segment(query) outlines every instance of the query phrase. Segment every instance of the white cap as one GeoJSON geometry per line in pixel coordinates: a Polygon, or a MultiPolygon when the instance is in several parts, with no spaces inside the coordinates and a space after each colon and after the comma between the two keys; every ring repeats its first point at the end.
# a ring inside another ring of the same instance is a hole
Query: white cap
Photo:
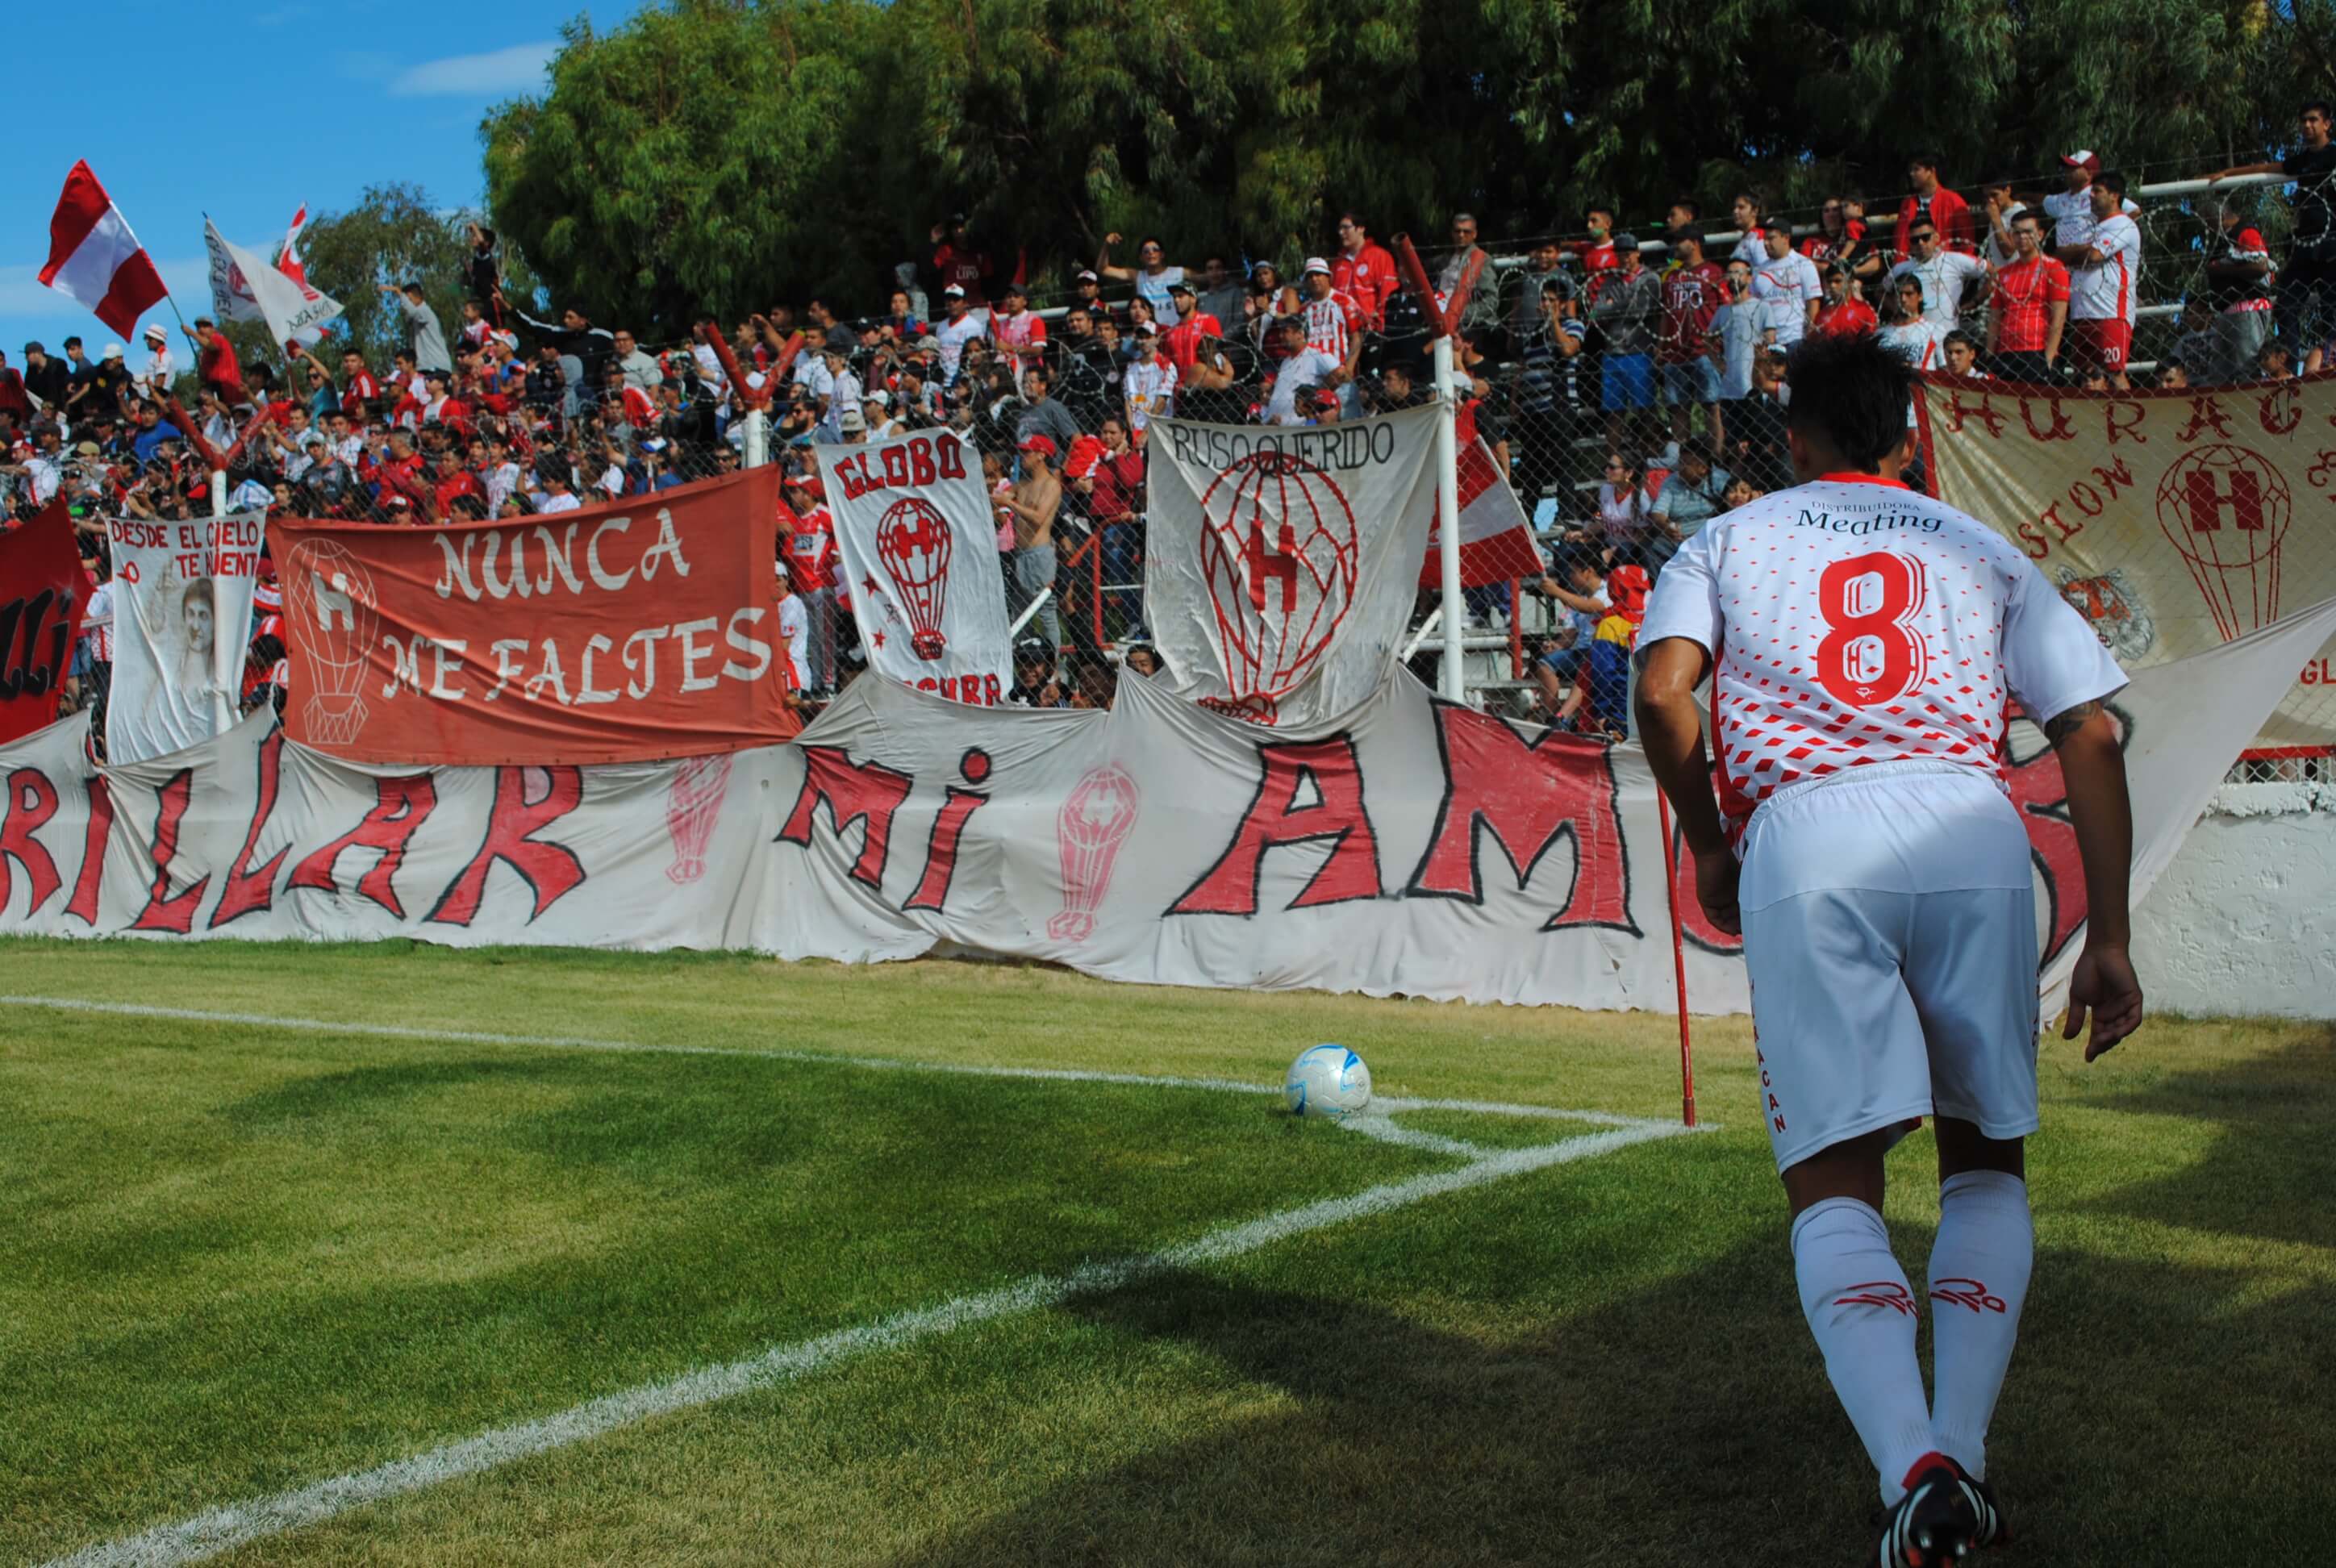
{"type": "Polygon", "coordinates": [[[150,324],[144,328],[143,336],[149,340],[167,341],[167,331],[161,324],[150,324]]]}
{"type": "Polygon", "coordinates": [[[123,358],[125,352],[122,345],[116,343],[108,345],[103,351],[102,357],[108,360],[123,358]]]}
{"type": "Polygon", "coordinates": [[[889,409],[891,401],[890,393],[882,389],[876,389],[868,393],[862,401],[874,403],[881,407],[889,409]]]}
{"type": "Polygon", "coordinates": [[[1306,259],[1301,269],[1301,276],[1319,272],[1327,275],[1331,274],[1331,268],[1322,258],[1313,257],[1306,259]]]}
{"type": "Polygon", "coordinates": [[[966,291],[962,287],[956,285],[949,285],[943,291],[945,297],[964,297],[966,291]]]}
{"type": "Polygon", "coordinates": [[[2090,150],[2079,150],[2065,155],[2061,161],[2065,166],[2072,168],[2084,168],[2089,172],[2098,174],[2102,163],[2098,154],[2090,150]]]}

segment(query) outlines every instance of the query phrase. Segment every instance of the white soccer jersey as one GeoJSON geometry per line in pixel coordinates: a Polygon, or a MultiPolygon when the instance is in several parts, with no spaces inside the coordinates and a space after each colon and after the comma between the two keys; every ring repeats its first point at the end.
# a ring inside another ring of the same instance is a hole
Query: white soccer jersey
{"type": "Polygon", "coordinates": [[[1660,575],[1639,637],[1641,652],[1666,638],[1687,638],[1712,652],[1714,729],[1723,808],[1737,831],[1759,803],[1790,785],[1858,766],[1903,760],[1967,765],[2002,782],[2002,745],[2013,698],[2039,721],[2122,689],[2126,677],[2082,618],[2011,543],[1967,515],[1893,481],[1842,473],[1769,495],[1716,519],[1682,546],[1660,575]]]}
{"type": "Polygon", "coordinates": [[[2136,295],[2140,266],[2141,235],[2134,219],[2118,214],[2097,223],[2086,242],[2105,258],[2100,266],[2070,268],[2071,286],[2069,314],[2072,319],[2121,320],[2129,324],[2136,319],[2136,295]]]}
{"type": "Polygon", "coordinates": [[[1893,265],[1886,278],[1887,286],[1893,290],[1902,276],[1918,277],[1924,289],[1924,317],[1952,330],[1957,324],[1966,287],[1974,280],[1984,280],[1988,267],[1976,257],[1941,248],[1925,263],[1908,258],[1893,265]]]}
{"type": "Polygon", "coordinates": [[[1775,330],[1774,345],[1782,349],[1798,341],[1806,332],[1806,306],[1810,303],[1823,304],[1824,285],[1813,261],[1797,251],[1788,251],[1784,258],[1765,258],[1754,275],[1750,292],[1767,307],[1764,325],[1775,330]]]}
{"type": "Polygon", "coordinates": [[[2089,186],[2075,192],[2062,191],[2049,193],[2042,199],[2041,206],[2051,225],[2049,245],[2055,248],[2089,243],[2095,220],[2091,212],[2089,186]]]}
{"type": "Polygon", "coordinates": [[[987,327],[983,320],[969,313],[956,323],[945,320],[933,330],[938,345],[945,385],[956,381],[965,348],[971,341],[986,335],[987,327]]]}

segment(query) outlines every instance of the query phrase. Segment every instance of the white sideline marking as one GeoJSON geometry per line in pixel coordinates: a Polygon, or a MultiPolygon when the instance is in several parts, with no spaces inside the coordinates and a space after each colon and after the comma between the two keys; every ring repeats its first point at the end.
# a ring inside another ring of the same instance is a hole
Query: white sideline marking
{"type": "Polygon", "coordinates": [[[1675,1124],[1648,1123],[1486,1156],[1459,1168],[1421,1175],[1224,1227],[1163,1251],[1023,1280],[995,1290],[968,1295],[594,1399],[536,1420],[502,1427],[394,1461],[88,1546],[47,1563],[46,1568],[170,1568],[382,1501],[594,1438],[627,1426],[784,1384],[856,1359],[1080,1297],[1111,1291],[1161,1272],[1226,1261],[1295,1236],[1406,1207],[1426,1199],[1689,1132],[1675,1124]]]}
{"type": "MultiPolygon", "coordinates": [[[[176,1008],[67,998],[0,996],[1,1006],[185,1021],[234,1024],[392,1038],[615,1053],[639,1053],[766,1059],[879,1071],[901,1071],[993,1078],[1160,1087],[1263,1095],[1280,1095],[1278,1086],[1206,1076],[1149,1076],[1095,1070],[939,1063],[851,1054],[634,1042],[563,1036],[528,1036],[445,1028],[176,1008]]],[[[1572,1121],[1613,1127],[1670,1125],[1667,1122],[1603,1112],[1481,1101],[1383,1096],[1373,1099],[1372,1111],[1388,1115],[1409,1110],[1438,1110],[1572,1121]]]]}

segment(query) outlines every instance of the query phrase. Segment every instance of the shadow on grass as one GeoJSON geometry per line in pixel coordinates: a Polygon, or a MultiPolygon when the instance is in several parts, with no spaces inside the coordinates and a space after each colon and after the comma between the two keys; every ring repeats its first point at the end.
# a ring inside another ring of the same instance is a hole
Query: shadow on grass
{"type": "Polygon", "coordinates": [[[2145,1089],[2089,1097],[2095,1106],[2141,1115],[2181,1116],[2219,1125],[2215,1140],[2206,1155],[2160,1179],[2127,1185],[2085,1206],[2088,1212],[2120,1214],[2206,1232],[2336,1249],[2336,1028],[2326,1028],[2275,1052],[2211,1071],[2173,1074],[2145,1089]]]}
{"type": "MultiPolygon", "coordinates": [[[[892,1568],[967,1568],[994,1564],[1506,1564],[1848,1563],[1871,1548],[1864,1521],[1874,1500],[1862,1450],[1835,1405],[1797,1310],[1780,1217],[1776,1237],[1743,1240],[1697,1268],[1510,1339],[1477,1339],[1345,1298],[1187,1275],[1068,1309],[1113,1331],[1201,1348],[1241,1382],[1280,1390],[1284,1407],[1064,1482],[1043,1496],[891,1561],[892,1568]]],[[[2003,1562],[2059,1565],[2321,1561],[2336,1545],[2323,1498],[2336,1440],[2316,1409],[2336,1366],[2320,1286],[2171,1258],[2154,1263],[2058,1248],[2039,1255],[2022,1338],[1994,1436],[1991,1469],[2025,1536],[2003,1562]]],[[[2311,1193],[2282,1185],[2304,1161],[2324,1160],[2325,1119],[2275,1112],[2235,1125],[2205,1174],[2143,1187],[2117,1208],[2190,1204],[2206,1229],[2251,1234],[2266,1208],[2313,1203],[2311,1193]]],[[[1570,1265],[1521,1214],[1475,1228],[1467,1244],[1570,1265]]],[[[2233,1086],[2207,1075],[2156,1092],[2168,1099],[2230,1094],[2233,1086]]],[[[1919,1280],[1930,1233],[1901,1230],[1899,1252],[1919,1280]]],[[[2244,1082],[2282,1069],[2256,1063],[2234,1070],[2244,1082]]]]}

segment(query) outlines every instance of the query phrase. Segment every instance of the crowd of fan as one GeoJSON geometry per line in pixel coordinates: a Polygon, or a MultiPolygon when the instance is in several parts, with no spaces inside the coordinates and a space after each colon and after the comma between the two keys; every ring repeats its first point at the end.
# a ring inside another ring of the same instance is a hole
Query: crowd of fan
{"type": "MultiPolygon", "coordinates": [[[[1492,267],[1465,213],[1427,262],[1436,300],[1416,299],[1360,213],[1341,214],[1331,244],[1293,268],[1210,251],[1175,260],[1162,239],[1108,237],[1058,310],[1033,310],[1025,256],[990,254],[960,217],[934,227],[930,256],[900,264],[879,314],[875,299],[777,302],[737,323],[697,322],[688,342],[658,351],[570,307],[534,317],[504,292],[493,232],[473,225],[459,320],[442,322],[418,281],[385,287],[408,323],[408,345],[385,366],[334,344],[288,345],[282,366],[244,364],[211,321],[183,327],[194,404],[175,401],[182,366],[163,327],[148,327],[138,364],[117,344],[92,360],[77,338],[0,368],[0,479],[11,519],[66,494],[96,579],[104,577],[103,516],[200,516],[215,462],[229,472],[231,507],[416,524],[550,512],[735,471],[745,462],[749,403],[767,407],[770,459],[784,464],[781,570],[797,686],[815,700],[860,668],[811,444],[867,443],[922,427],[955,429],[980,449],[998,515],[1000,564],[1017,609],[1037,603],[1017,658],[1017,701],[1107,703],[1112,672],[1102,646],[1140,644],[1144,440],[1163,415],[1286,425],[1362,418],[1429,398],[1427,315],[1472,278],[1455,338],[1478,431],[1557,550],[1539,590],[1568,611],[1537,674],[1554,716],[1611,728],[1586,668],[1602,622],[1711,516],[1788,482],[1786,351],[1806,333],[1876,330],[1918,365],[1953,375],[2119,390],[2129,386],[2143,240],[2124,178],[2079,150],[2040,191],[1991,183],[1965,199],[1930,154],[1914,156],[1893,209],[1833,198],[1806,233],[1770,220],[1757,194],[1735,197],[1724,234],[1692,200],[1670,203],[1658,239],[1620,230],[1612,209],[1590,209],[1584,239],[1539,242],[1520,263],[1492,267]]],[[[2292,183],[2287,254],[2275,260],[2240,186],[2200,202],[2211,229],[2174,342],[2144,379],[2159,387],[2298,375],[2336,362],[2336,227],[2330,222],[2331,112],[2309,103],[2290,156],[2214,174],[2280,174],[2292,183]]],[[[1514,615],[1505,590],[1471,598],[1475,611],[1514,615]]]]}

